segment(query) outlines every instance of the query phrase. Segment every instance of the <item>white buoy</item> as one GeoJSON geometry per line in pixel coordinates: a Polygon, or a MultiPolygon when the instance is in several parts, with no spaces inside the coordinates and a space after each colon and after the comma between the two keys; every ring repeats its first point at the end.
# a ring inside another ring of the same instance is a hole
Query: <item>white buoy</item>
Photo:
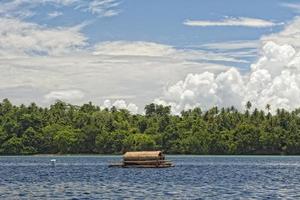
{"type": "Polygon", "coordinates": [[[56,161],[56,159],[51,159],[50,161],[52,166],[55,167],[56,161]]]}

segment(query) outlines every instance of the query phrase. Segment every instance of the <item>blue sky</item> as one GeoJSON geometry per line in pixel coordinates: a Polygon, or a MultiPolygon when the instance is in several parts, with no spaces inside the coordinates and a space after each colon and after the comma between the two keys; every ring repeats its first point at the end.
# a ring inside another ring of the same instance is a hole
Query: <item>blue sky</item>
{"type": "MultiPolygon", "coordinates": [[[[151,1],[131,0],[125,1],[111,1],[118,4],[113,10],[118,10],[118,15],[107,17],[87,12],[78,12],[78,9],[74,9],[75,5],[62,6],[52,3],[39,5],[34,10],[35,14],[25,20],[52,27],[61,26],[73,26],[84,23],[88,24],[82,30],[91,45],[99,42],[112,41],[143,41],[159,43],[170,45],[180,48],[203,48],[197,46],[209,43],[246,40],[257,40],[264,35],[278,32],[284,27],[284,23],[288,23],[297,13],[292,11],[290,7],[283,6],[288,3],[297,3],[297,1],[270,0],[266,1],[257,0],[249,1],[244,0],[210,1],[189,0],[189,2],[182,0],[166,0],[162,1],[156,0],[151,1]],[[217,21],[229,18],[235,18],[242,17],[262,19],[280,24],[275,26],[259,28],[242,26],[222,26],[200,27],[187,26],[182,23],[187,20],[202,20],[217,21]],[[51,18],[47,15],[54,12],[60,13],[59,16],[51,18]]],[[[249,65],[244,63],[235,63],[236,66],[242,68],[249,68],[249,65]]],[[[251,61],[255,60],[256,54],[253,57],[243,58],[251,61]]]]}
{"type": "MultiPolygon", "coordinates": [[[[110,107],[112,104],[136,110],[153,101],[162,102],[182,109],[197,106],[205,107],[215,105],[227,106],[233,104],[240,108],[247,96],[245,92],[249,84],[258,70],[267,69],[270,77],[278,82],[272,71],[267,67],[277,59],[271,57],[280,52],[277,56],[286,55],[278,63],[288,58],[281,66],[292,65],[295,61],[290,56],[298,52],[298,16],[300,12],[300,1],[267,0],[225,0],[120,0],[0,0],[0,68],[3,72],[0,76],[0,97],[9,98],[16,103],[28,103],[34,101],[42,105],[48,105],[58,99],[77,104],[92,101],[99,105],[110,107]],[[221,100],[241,92],[242,96],[234,96],[232,100],[221,100]],[[244,87],[239,92],[235,84],[239,82],[244,87]],[[221,90],[221,82],[229,87],[221,90]],[[192,81],[191,87],[198,87],[186,89],[192,81]],[[225,90],[232,91],[226,95],[225,90]]],[[[258,89],[253,93],[258,94],[263,91],[271,94],[270,89],[258,89]]],[[[264,103],[280,97],[271,97],[260,100],[264,103]]]]}
{"type": "Polygon", "coordinates": [[[183,25],[183,21],[187,19],[200,20],[217,20],[222,19],[227,16],[230,17],[238,17],[240,16],[254,18],[259,18],[276,22],[286,22],[292,19],[295,15],[290,9],[281,5],[287,1],[272,0],[264,1],[258,0],[248,1],[244,0],[210,1],[189,0],[188,3],[183,0],[166,0],[162,1],[156,0],[151,1],[132,0],[128,1],[121,1],[118,7],[120,11],[119,15],[108,18],[106,17],[98,17],[90,13],[84,12],[79,12],[67,6],[58,6],[46,4],[45,6],[40,6],[35,9],[36,15],[27,20],[32,21],[42,24],[46,24],[50,26],[70,26],[75,25],[84,21],[90,21],[90,24],[83,30],[92,42],[111,40],[133,40],[150,41],[178,46],[230,40],[248,40],[257,39],[263,34],[268,34],[272,32],[276,32],[282,28],[282,26],[262,28],[260,29],[255,28],[239,27],[231,28],[233,27],[188,27],[183,25]],[[45,14],[55,11],[64,13],[63,15],[50,19],[45,14]]]}
{"type": "Polygon", "coordinates": [[[150,1],[132,0],[126,1],[122,0],[117,8],[120,12],[117,16],[109,17],[100,17],[87,12],[79,12],[70,6],[59,6],[52,4],[41,5],[34,9],[36,14],[26,20],[50,26],[70,26],[85,22],[91,22],[82,30],[88,37],[91,43],[110,40],[132,40],[149,41],[167,44],[177,46],[183,46],[193,44],[200,44],[212,42],[235,40],[248,40],[259,39],[261,35],[276,32],[282,28],[282,26],[260,28],[238,27],[189,27],[182,24],[186,19],[197,20],[219,20],[225,17],[240,17],[259,18],[276,22],[286,22],[292,19],[296,14],[289,8],[282,6],[283,3],[297,3],[297,1],[288,1],[270,0],[266,1],[256,0],[249,1],[243,0],[209,1],[189,0],[188,2],[183,0],[166,0],[162,1],[156,0],[150,1]],[[49,19],[47,14],[55,11],[63,13],[63,15],[49,19]]]}
{"type": "Polygon", "coordinates": [[[268,1],[268,5],[258,1],[224,1],[190,1],[187,3],[181,0],[149,1],[144,1],[132,0],[121,3],[122,12],[119,16],[107,21],[99,19],[95,25],[88,27],[86,31],[95,40],[144,40],[162,43],[166,43],[171,45],[180,46],[228,40],[257,39],[263,34],[271,32],[273,28],[278,30],[280,27],[272,28],[256,29],[240,27],[235,28],[221,27],[199,28],[183,26],[183,21],[187,19],[217,20],[225,17],[223,16],[237,17],[241,16],[267,19],[277,21],[285,21],[293,17],[289,9],[282,9],[278,1],[268,1]],[[274,12],[265,12],[265,7],[269,7],[274,12]],[[102,27],[105,31],[103,34],[101,31],[102,27]]]}

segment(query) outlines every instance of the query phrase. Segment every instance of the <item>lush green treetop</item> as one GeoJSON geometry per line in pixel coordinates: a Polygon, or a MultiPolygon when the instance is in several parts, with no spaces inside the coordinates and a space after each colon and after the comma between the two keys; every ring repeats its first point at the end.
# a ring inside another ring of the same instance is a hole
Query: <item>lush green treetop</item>
{"type": "Polygon", "coordinates": [[[253,108],[251,102],[247,102],[245,112],[239,112],[235,107],[225,108],[214,107],[205,111],[198,108],[182,111],[180,115],[171,115],[171,107],[153,104],[145,105],[145,115],[137,114],[132,114],[128,111],[123,109],[119,110],[114,107],[110,109],[101,109],[90,102],[81,106],[77,106],[58,101],[48,108],[40,107],[33,103],[27,106],[23,105],[13,105],[7,98],[0,103],[0,154],[4,155],[11,154],[74,153],[90,153],[119,154],[131,150],[154,150],[159,149],[174,154],[300,154],[300,108],[290,112],[279,108],[273,116],[270,112],[271,105],[266,105],[266,112],[253,108]]]}

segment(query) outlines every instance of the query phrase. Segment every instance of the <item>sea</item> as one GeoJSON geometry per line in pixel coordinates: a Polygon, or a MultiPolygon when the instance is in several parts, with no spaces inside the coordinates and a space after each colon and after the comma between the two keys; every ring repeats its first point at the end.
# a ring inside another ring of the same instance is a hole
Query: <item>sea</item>
{"type": "Polygon", "coordinates": [[[0,156],[0,199],[8,200],[13,199],[74,199],[142,199],[256,199],[300,199],[300,156],[294,156],[172,156],[166,158],[174,163],[175,167],[169,168],[152,168],[148,169],[138,168],[109,168],[108,164],[122,160],[122,156],[0,156]],[[56,159],[55,163],[51,160],[56,159]]]}

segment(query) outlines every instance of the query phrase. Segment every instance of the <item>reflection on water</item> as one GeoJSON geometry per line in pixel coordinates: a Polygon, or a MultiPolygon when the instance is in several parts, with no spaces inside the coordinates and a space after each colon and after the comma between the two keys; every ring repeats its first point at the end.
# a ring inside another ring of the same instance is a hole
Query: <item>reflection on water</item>
{"type": "Polygon", "coordinates": [[[201,198],[210,199],[235,199],[239,198],[246,199],[288,199],[300,199],[300,157],[259,157],[193,156],[168,156],[168,159],[173,161],[177,167],[161,169],[135,169],[107,168],[108,163],[120,160],[118,156],[41,156],[21,157],[0,157],[0,199],[7,199],[113,199],[167,199],[197,199],[201,198]],[[51,166],[50,159],[56,159],[56,167],[51,166]]]}

